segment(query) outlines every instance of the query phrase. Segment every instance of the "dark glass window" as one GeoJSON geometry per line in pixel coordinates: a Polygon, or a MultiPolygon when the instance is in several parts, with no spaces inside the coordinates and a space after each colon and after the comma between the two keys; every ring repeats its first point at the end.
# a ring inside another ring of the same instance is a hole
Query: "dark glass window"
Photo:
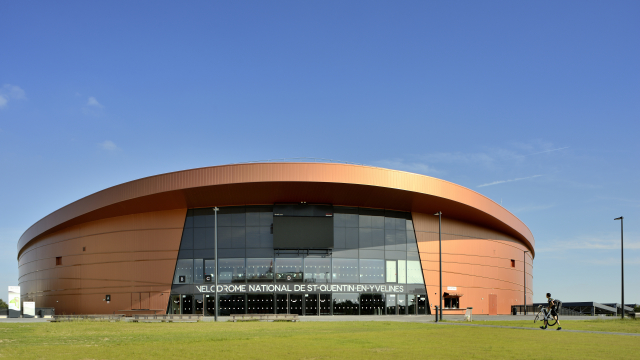
{"type": "Polygon", "coordinates": [[[246,259],[247,277],[247,282],[272,282],[274,278],[273,265],[273,258],[250,258],[246,259]]]}
{"type": "Polygon", "coordinates": [[[230,283],[245,282],[245,258],[234,258],[232,259],[220,259],[218,266],[218,283],[230,283]]]}
{"type": "Polygon", "coordinates": [[[249,248],[260,248],[260,228],[258,227],[247,227],[246,230],[246,247],[249,248]]]}
{"type": "Polygon", "coordinates": [[[276,282],[303,282],[303,258],[277,258],[276,261],[276,282]]]}
{"type": "MultiPolygon", "coordinates": [[[[246,246],[245,240],[245,236],[246,232],[245,227],[235,226],[233,227],[232,228],[232,248],[237,249],[244,249],[246,246]]],[[[243,214],[232,214],[235,215],[245,215],[243,214]]]]}
{"type": "Polygon", "coordinates": [[[258,229],[260,229],[260,247],[262,248],[266,248],[273,249],[273,235],[271,231],[271,227],[269,226],[262,226],[258,229]]]}
{"type": "Polygon", "coordinates": [[[361,310],[361,315],[384,315],[385,307],[385,302],[383,294],[360,294],[361,310]]]}
{"type": "Polygon", "coordinates": [[[231,249],[232,247],[232,228],[230,227],[223,227],[219,226],[218,229],[218,247],[221,249],[231,249]]]}
{"type": "Polygon", "coordinates": [[[219,295],[219,314],[222,316],[227,316],[231,314],[245,314],[245,295],[219,295]]]}
{"type": "Polygon", "coordinates": [[[359,283],[358,270],[358,259],[341,259],[335,258],[332,260],[333,278],[333,283],[359,283]]]}
{"type": "Polygon", "coordinates": [[[372,228],[379,229],[384,229],[385,225],[384,218],[383,216],[372,216],[372,228]]]}
{"type": "Polygon", "coordinates": [[[384,260],[380,259],[360,259],[359,261],[360,283],[384,283],[384,260]]]}
{"type": "Polygon", "coordinates": [[[334,227],[334,248],[337,249],[345,249],[346,247],[346,228],[342,227],[334,227]]]}
{"type": "Polygon", "coordinates": [[[370,248],[373,246],[372,237],[372,229],[370,228],[366,228],[360,227],[359,232],[359,248],[361,249],[365,248],[370,248]]]}
{"type": "Polygon", "coordinates": [[[458,309],[459,307],[459,297],[446,297],[448,298],[444,298],[444,308],[454,309],[458,309]]]}
{"type": "Polygon", "coordinates": [[[223,226],[232,226],[232,214],[223,214],[219,213],[218,216],[218,227],[223,226]]]}
{"type": "Polygon", "coordinates": [[[246,225],[247,227],[254,226],[260,226],[260,213],[258,212],[247,212],[246,215],[246,225]]]}
{"type": "Polygon", "coordinates": [[[247,314],[275,314],[273,294],[248,294],[247,297],[247,314]]]}
{"type": "Polygon", "coordinates": [[[235,214],[231,214],[232,218],[232,226],[239,226],[244,227],[246,224],[246,214],[244,213],[233,213],[235,214]]]}
{"type": "Polygon", "coordinates": [[[185,228],[183,231],[182,238],[180,246],[180,249],[193,249],[193,239],[194,229],[192,228],[185,228]]]}
{"type": "Polygon", "coordinates": [[[268,211],[270,212],[261,212],[260,215],[260,226],[266,226],[270,227],[273,222],[273,215],[272,211],[268,211]]]}
{"type": "Polygon", "coordinates": [[[205,249],[206,247],[206,234],[207,228],[195,228],[194,231],[193,245],[193,249],[199,250],[200,249],[205,249]]]}

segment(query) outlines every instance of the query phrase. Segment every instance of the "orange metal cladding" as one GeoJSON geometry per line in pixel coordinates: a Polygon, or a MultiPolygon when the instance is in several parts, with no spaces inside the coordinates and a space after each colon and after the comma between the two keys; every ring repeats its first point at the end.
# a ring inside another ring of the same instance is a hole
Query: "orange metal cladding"
{"type": "Polygon", "coordinates": [[[146,301],[144,309],[149,309],[148,313],[164,313],[168,302],[173,274],[187,209],[180,209],[121,216],[98,220],[68,227],[47,236],[29,246],[21,255],[19,261],[19,278],[23,301],[36,301],[37,307],[54,307],[57,314],[118,313],[135,308],[140,309],[140,299],[146,301]],[[56,265],[56,257],[61,258],[61,265],[56,265]],[[107,303],[105,295],[111,295],[111,301],[107,303]]]}
{"type": "MultiPolygon", "coordinates": [[[[519,305],[523,303],[524,259],[526,254],[527,303],[532,304],[532,259],[530,253],[524,253],[527,249],[521,242],[510,236],[479,226],[443,217],[442,222],[442,256],[443,292],[464,294],[459,300],[460,310],[444,310],[444,314],[463,314],[465,307],[473,307],[474,314],[491,314],[490,298],[497,299],[495,311],[500,314],[509,314],[512,305],[519,305]],[[513,259],[516,267],[511,267],[513,259]]],[[[427,292],[432,306],[438,305],[439,293],[439,250],[438,217],[431,214],[412,213],[413,219],[427,292]]]]}
{"type": "MultiPolygon", "coordinates": [[[[57,312],[110,312],[111,308],[95,305],[96,301],[102,302],[105,294],[122,292],[123,297],[113,297],[110,305],[119,301],[117,310],[125,310],[156,301],[167,303],[157,297],[170,289],[186,209],[200,207],[268,204],[288,202],[327,203],[336,205],[381,208],[413,212],[427,286],[432,287],[436,278],[432,273],[433,259],[431,217],[435,211],[443,211],[443,226],[457,222],[459,230],[446,235],[456,237],[443,242],[451,254],[447,260],[460,265],[459,270],[444,275],[446,280],[459,285],[462,280],[452,276],[474,276],[476,289],[492,289],[497,292],[500,312],[505,313],[507,294],[517,300],[514,291],[505,282],[513,283],[513,289],[519,284],[511,268],[500,271],[500,259],[514,259],[521,264],[523,250],[528,249],[534,256],[534,239],[528,228],[512,214],[493,201],[471,190],[449,182],[421,175],[373,167],[331,163],[254,163],[201,168],[148,177],[112,187],[83,198],[56,211],[37,222],[22,235],[18,243],[19,270],[24,299],[37,296],[48,301],[36,303],[38,307],[55,306],[57,312]],[[454,258],[455,254],[468,257],[470,253],[486,262],[467,262],[454,258]],[[495,276],[480,274],[478,266],[497,272],[495,276]],[[116,263],[121,261],[130,265],[99,267],[98,263],[116,263]],[[62,265],[55,266],[56,256],[62,256],[62,265]],[[152,242],[144,237],[155,230],[152,242]],[[80,245],[91,238],[93,246],[80,245]],[[494,286],[493,280],[501,282],[501,286],[494,286]],[[477,232],[465,233],[467,227],[477,232]],[[82,246],[87,246],[87,251],[80,253],[82,246]],[[62,301],[73,304],[67,308],[62,301]],[[488,232],[494,235],[479,236],[488,232]]],[[[475,296],[470,287],[462,291],[461,306],[475,296]]],[[[485,290],[477,290],[481,300],[485,290]]],[[[433,292],[429,287],[431,301],[433,292]]]]}

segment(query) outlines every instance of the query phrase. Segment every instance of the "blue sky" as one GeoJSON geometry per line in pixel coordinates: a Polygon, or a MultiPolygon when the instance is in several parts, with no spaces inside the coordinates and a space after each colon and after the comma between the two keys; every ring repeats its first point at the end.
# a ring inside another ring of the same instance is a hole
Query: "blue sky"
{"type": "Polygon", "coordinates": [[[548,290],[564,301],[620,302],[620,224],[612,218],[625,215],[626,302],[640,302],[640,237],[639,140],[640,90],[640,5],[637,1],[463,2],[298,1],[284,2],[143,1],[75,2],[4,1],[0,14],[0,247],[0,299],[8,285],[17,285],[16,240],[30,225],[54,210],[101,189],[146,176],[196,167],[283,157],[315,157],[336,159],[421,173],[458,183],[500,202],[528,225],[537,239],[534,264],[534,301],[541,301],[548,290]]]}

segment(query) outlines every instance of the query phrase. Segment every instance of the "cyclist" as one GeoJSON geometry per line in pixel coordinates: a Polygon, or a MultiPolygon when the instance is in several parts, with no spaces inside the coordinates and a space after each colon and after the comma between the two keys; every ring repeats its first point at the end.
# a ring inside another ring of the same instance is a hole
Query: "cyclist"
{"type": "MultiPolygon", "coordinates": [[[[558,315],[556,311],[556,304],[550,293],[547,293],[546,295],[548,303],[547,310],[547,316],[552,316],[557,322],[558,327],[557,330],[561,330],[560,322],[558,318],[558,315]]],[[[546,330],[548,321],[547,322],[547,318],[545,315],[544,326],[540,326],[541,329],[546,330]]]]}

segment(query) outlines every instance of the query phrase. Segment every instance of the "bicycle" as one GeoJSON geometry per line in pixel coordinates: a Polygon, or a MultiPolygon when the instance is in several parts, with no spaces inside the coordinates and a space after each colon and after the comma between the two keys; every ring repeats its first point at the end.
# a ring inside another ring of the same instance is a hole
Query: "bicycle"
{"type": "Polygon", "coordinates": [[[539,310],[534,320],[534,324],[538,321],[547,320],[548,327],[549,326],[554,326],[557,322],[557,321],[546,308],[539,304],[538,309],[539,310]]]}

